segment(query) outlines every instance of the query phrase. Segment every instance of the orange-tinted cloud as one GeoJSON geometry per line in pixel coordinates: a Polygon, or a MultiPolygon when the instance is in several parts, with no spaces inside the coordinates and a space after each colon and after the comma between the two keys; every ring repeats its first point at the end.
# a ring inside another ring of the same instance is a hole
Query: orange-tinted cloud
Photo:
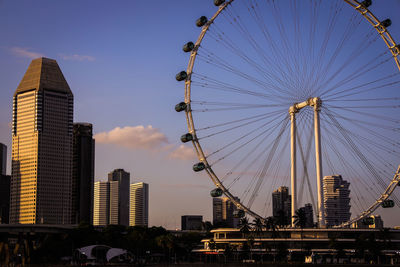
{"type": "Polygon", "coordinates": [[[181,145],[169,153],[168,157],[173,159],[188,160],[193,160],[197,158],[195,151],[193,147],[189,147],[182,144],[181,145]]]}
{"type": "Polygon", "coordinates": [[[153,128],[150,124],[146,127],[141,125],[138,126],[128,126],[121,128],[117,127],[108,132],[102,132],[95,135],[96,142],[102,144],[114,144],[119,146],[128,148],[133,149],[138,149],[153,150],[160,149],[169,144],[166,136],[156,128],[153,128]]]}
{"type": "Polygon", "coordinates": [[[44,54],[36,52],[30,51],[29,52],[30,48],[29,48],[14,47],[10,48],[11,52],[15,55],[19,57],[24,57],[28,58],[33,59],[41,57],[45,56],[44,55],[44,54]]]}

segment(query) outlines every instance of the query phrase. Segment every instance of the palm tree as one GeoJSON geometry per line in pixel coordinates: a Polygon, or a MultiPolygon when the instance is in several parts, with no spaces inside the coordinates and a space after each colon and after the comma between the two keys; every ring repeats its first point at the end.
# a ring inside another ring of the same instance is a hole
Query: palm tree
{"type": "Polygon", "coordinates": [[[294,220],[294,225],[297,227],[304,228],[306,226],[307,220],[306,214],[304,209],[302,208],[299,209],[295,211],[294,220]]]}
{"type": "Polygon", "coordinates": [[[242,232],[242,237],[247,239],[245,243],[244,241],[243,248],[248,247],[248,246],[250,242],[250,238],[248,234],[249,234],[251,229],[252,229],[248,219],[247,217],[244,217],[240,219],[239,223],[239,227],[241,234],[242,232]]]}
{"type": "Polygon", "coordinates": [[[255,218],[253,221],[253,224],[252,224],[257,235],[261,236],[261,233],[262,235],[264,229],[264,225],[263,221],[259,218],[255,218]]]}
{"type": "Polygon", "coordinates": [[[250,231],[252,229],[248,219],[247,217],[244,217],[240,219],[239,226],[240,231],[242,234],[244,238],[250,231]]]}

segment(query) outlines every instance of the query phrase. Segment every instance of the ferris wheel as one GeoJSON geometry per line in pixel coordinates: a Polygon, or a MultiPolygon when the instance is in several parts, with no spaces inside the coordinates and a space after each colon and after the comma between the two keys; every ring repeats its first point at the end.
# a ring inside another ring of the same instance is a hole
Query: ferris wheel
{"type": "Polygon", "coordinates": [[[336,227],[346,227],[368,216],[379,207],[400,207],[400,196],[396,189],[400,179],[400,115],[400,47],[394,40],[389,32],[391,19],[378,19],[370,10],[374,8],[370,0],[360,2],[353,0],[317,1],[275,0],[213,0],[217,10],[210,18],[202,15],[195,24],[202,29],[196,42],[187,42],[182,50],[190,54],[187,70],[177,73],[176,79],[185,83],[185,100],[175,106],[176,111],[186,113],[188,132],[182,135],[181,142],[193,142],[199,161],[192,166],[195,172],[205,171],[216,187],[211,193],[214,198],[225,194],[238,208],[240,217],[245,213],[262,220],[272,214],[272,192],[283,184],[291,189],[291,209],[292,221],[297,208],[306,203],[312,203],[319,225],[325,225],[323,176],[340,175],[350,183],[351,199],[351,219],[339,223],[336,227]]]}

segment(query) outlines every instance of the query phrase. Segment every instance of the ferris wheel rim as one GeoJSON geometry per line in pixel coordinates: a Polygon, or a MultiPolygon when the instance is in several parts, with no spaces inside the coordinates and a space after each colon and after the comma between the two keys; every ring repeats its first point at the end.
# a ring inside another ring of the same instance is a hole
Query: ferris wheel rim
{"type": "MultiPolygon", "coordinates": [[[[255,218],[261,219],[264,223],[266,219],[243,204],[225,187],[213,170],[211,165],[208,162],[201,145],[197,139],[196,130],[192,114],[191,103],[191,84],[192,82],[191,77],[198,50],[207,32],[216,19],[234,0],[229,0],[220,5],[218,9],[214,14],[202,28],[201,32],[194,45],[194,49],[190,52],[190,57],[186,72],[188,77],[185,81],[185,102],[187,106],[185,110],[186,120],[187,120],[188,132],[194,136],[192,142],[198,158],[205,166],[205,170],[216,187],[222,190],[224,195],[228,197],[234,204],[238,208],[255,218]]],[[[400,46],[396,43],[386,27],[383,26],[381,21],[366,7],[356,0],[342,0],[352,7],[362,15],[375,29],[381,37],[387,46],[393,57],[400,72],[400,46]]],[[[356,216],[341,224],[333,227],[338,228],[342,228],[350,226],[353,223],[359,221],[368,216],[378,208],[382,202],[388,199],[396,186],[400,185],[400,164],[393,178],[386,189],[370,207],[356,216]]]]}

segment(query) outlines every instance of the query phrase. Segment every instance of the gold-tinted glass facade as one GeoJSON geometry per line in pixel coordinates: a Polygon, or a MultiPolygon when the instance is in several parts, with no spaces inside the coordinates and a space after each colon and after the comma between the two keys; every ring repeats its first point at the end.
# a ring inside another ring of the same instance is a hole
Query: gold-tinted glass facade
{"type": "Polygon", "coordinates": [[[73,116],[73,96],[55,60],[41,58],[32,61],[13,98],[13,122],[12,165],[10,223],[33,224],[37,223],[52,224],[71,224],[71,192],[72,170],[72,138],[73,116]]]}

